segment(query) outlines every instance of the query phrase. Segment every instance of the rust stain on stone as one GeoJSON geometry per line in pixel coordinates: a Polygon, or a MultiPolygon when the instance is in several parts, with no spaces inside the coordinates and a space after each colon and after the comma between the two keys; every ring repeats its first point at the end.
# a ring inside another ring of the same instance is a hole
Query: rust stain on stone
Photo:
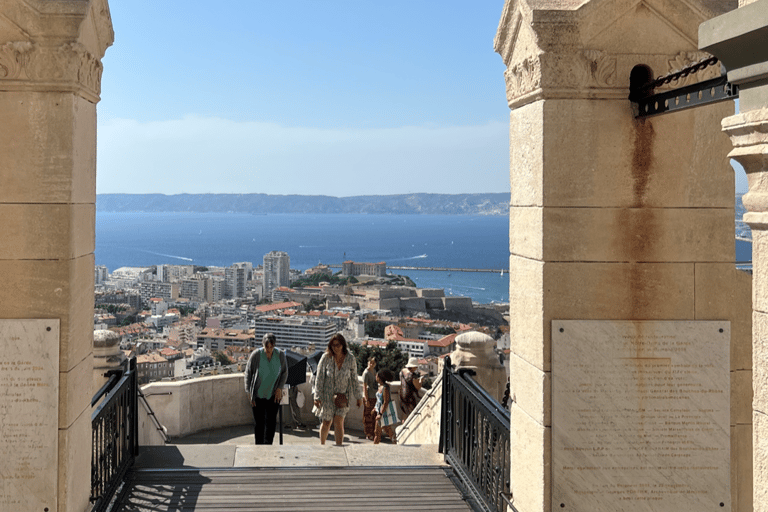
{"type": "Polygon", "coordinates": [[[630,315],[631,319],[648,319],[651,302],[644,270],[638,263],[652,260],[654,247],[658,236],[658,225],[654,209],[646,209],[646,196],[652,176],[652,149],[654,138],[654,129],[650,120],[635,120],[633,125],[632,158],[631,174],[632,182],[632,200],[630,209],[622,211],[620,218],[620,227],[623,233],[622,240],[622,250],[630,266],[628,273],[628,286],[630,315]]]}
{"type": "Polygon", "coordinates": [[[650,120],[643,119],[639,120],[634,120],[634,135],[632,159],[632,166],[631,170],[633,183],[633,207],[639,208],[643,206],[645,201],[645,195],[651,178],[650,171],[652,160],[652,146],[654,138],[654,131],[653,126],[650,120]]]}

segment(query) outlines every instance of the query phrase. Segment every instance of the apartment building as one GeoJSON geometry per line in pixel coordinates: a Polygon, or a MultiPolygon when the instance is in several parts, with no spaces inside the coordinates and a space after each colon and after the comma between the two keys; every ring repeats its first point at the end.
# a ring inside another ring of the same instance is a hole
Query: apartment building
{"type": "Polygon", "coordinates": [[[288,254],[282,251],[273,251],[263,256],[263,285],[264,297],[270,297],[273,290],[281,286],[290,286],[290,258],[288,254]]]}
{"type": "Polygon", "coordinates": [[[105,292],[99,292],[95,293],[95,304],[110,304],[121,305],[126,304],[131,308],[137,310],[142,308],[141,296],[137,293],[133,293],[120,290],[121,291],[105,292]]]}
{"type": "Polygon", "coordinates": [[[265,333],[271,332],[275,334],[278,347],[290,349],[306,349],[311,343],[317,348],[322,348],[326,346],[333,335],[340,331],[334,323],[323,317],[283,317],[272,316],[268,317],[262,317],[255,320],[255,338],[260,341],[265,333]]]}
{"type": "Polygon", "coordinates": [[[168,377],[173,377],[173,364],[163,357],[155,353],[150,353],[137,356],[137,374],[138,384],[141,385],[168,377]]]}
{"type": "Polygon", "coordinates": [[[236,264],[225,269],[225,297],[231,299],[245,297],[246,283],[248,271],[245,268],[236,264]]]}
{"type": "Polygon", "coordinates": [[[106,266],[97,265],[94,269],[94,284],[99,285],[103,283],[108,279],[109,275],[108,270],[106,266]]]}
{"type": "Polygon", "coordinates": [[[179,297],[179,285],[176,283],[167,283],[152,281],[145,281],[140,283],[139,290],[143,304],[148,304],[151,298],[159,298],[163,299],[167,302],[173,301],[179,297]]]}
{"type": "Polygon", "coordinates": [[[253,329],[244,330],[236,329],[229,329],[207,328],[198,333],[196,337],[197,341],[197,348],[205,348],[210,351],[222,351],[227,347],[231,346],[236,347],[251,347],[255,346],[255,337],[253,329]]]}

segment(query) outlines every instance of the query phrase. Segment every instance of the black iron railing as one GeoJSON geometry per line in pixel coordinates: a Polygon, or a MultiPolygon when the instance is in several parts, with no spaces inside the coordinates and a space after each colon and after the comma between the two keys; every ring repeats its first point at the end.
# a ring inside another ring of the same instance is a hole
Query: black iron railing
{"type": "Polygon", "coordinates": [[[510,424],[509,413],[472,378],[475,372],[469,369],[455,369],[451,366],[450,358],[446,356],[444,366],[441,423],[440,452],[444,454],[447,462],[453,467],[466,489],[476,503],[487,510],[505,512],[508,504],[514,510],[509,501],[510,479],[510,424]]]}
{"type": "Polygon", "coordinates": [[[137,401],[138,393],[136,359],[132,357],[125,365],[123,369],[110,372],[108,381],[93,398],[92,405],[98,404],[92,415],[92,454],[91,477],[91,500],[94,504],[91,512],[100,512],[106,510],[115,492],[121,483],[126,472],[133,462],[138,452],[138,430],[137,401]]]}

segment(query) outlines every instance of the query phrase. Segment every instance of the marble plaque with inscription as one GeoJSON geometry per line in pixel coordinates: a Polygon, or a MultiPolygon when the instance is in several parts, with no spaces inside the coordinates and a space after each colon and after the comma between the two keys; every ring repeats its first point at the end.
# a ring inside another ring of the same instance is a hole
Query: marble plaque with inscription
{"type": "Polygon", "coordinates": [[[677,512],[684,510],[730,510],[730,322],[720,321],[570,321],[553,320],[552,328],[552,510],[587,511],[591,510],[677,512]]]}
{"type": "Polygon", "coordinates": [[[14,320],[0,319],[0,510],[47,510],[54,512],[57,508],[59,352],[59,320],[14,320]]]}

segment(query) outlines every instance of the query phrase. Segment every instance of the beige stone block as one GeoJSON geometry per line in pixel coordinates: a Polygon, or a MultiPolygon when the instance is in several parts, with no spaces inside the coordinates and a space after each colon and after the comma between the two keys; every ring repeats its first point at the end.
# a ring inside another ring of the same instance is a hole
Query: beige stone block
{"type": "Polygon", "coordinates": [[[61,341],[59,354],[61,372],[68,372],[92,353],[93,343],[93,321],[92,317],[93,303],[94,256],[90,254],[75,259],[67,260],[7,260],[0,262],[0,281],[3,285],[0,289],[0,317],[25,319],[34,318],[56,318],[60,320],[61,341]]]}
{"type": "Polygon", "coordinates": [[[75,97],[73,107],[73,137],[74,141],[72,158],[73,162],[72,179],[72,201],[79,203],[96,203],[97,138],[96,104],[79,97],[75,97]]]}
{"type": "Polygon", "coordinates": [[[543,260],[543,233],[544,209],[540,207],[519,207],[515,206],[510,208],[509,216],[510,220],[509,238],[510,250],[510,254],[536,260],[543,260]]]}
{"type": "Polygon", "coordinates": [[[538,101],[513,110],[510,115],[510,180],[511,206],[542,206],[543,202],[544,187],[543,174],[544,169],[543,136],[543,118],[544,101],[538,101]]]}
{"type": "Polygon", "coordinates": [[[768,416],[762,412],[755,410],[753,413],[753,482],[753,502],[755,512],[764,512],[768,511],[768,416]]]}
{"type": "Polygon", "coordinates": [[[768,313],[768,232],[764,230],[754,229],[752,231],[753,246],[752,250],[753,268],[753,279],[752,298],[753,310],[768,313]]]}
{"type": "Polygon", "coordinates": [[[746,424],[751,424],[752,418],[752,400],[753,396],[752,383],[752,370],[738,370],[730,372],[731,378],[731,425],[746,424]]]}
{"type": "Polygon", "coordinates": [[[58,512],[81,512],[89,509],[89,503],[91,480],[91,455],[92,435],[90,407],[81,414],[69,428],[59,430],[58,437],[58,454],[59,458],[58,483],[58,512]]]}
{"type": "Polygon", "coordinates": [[[719,127],[720,119],[727,113],[727,107],[691,110],[674,116],[663,116],[643,121],[634,120],[625,100],[549,100],[543,103],[544,134],[543,161],[544,165],[543,206],[662,207],[733,207],[733,178],[726,156],[730,148],[719,127]],[[680,144],[679,140],[697,140],[695,144],[680,144]]]}
{"type": "Polygon", "coordinates": [[[515,506],[519,511],[534,512],[551,512],[551,429],[535,421],[514,403],[510,411],[511,435],[511,464],[510,487],[515,506]]]}
{"type": "Polygon", "coordinates": [[[0,259],[36,260],[55,259],[71,259],[94,252],[95,216],[95,205],[91,204],[0,204],[0,217],[3,221],[0,225],[0,237],[4,242],[0,247],[0,259]]]}
{"type": "Polygon", "coordinates": [[[693,319],[694,309],[694,264],[676,263],[545,263],[544,289],[548,292],[544,302],[545,322],[554,319],[606,319],[629,320],[678,320],[693,319]]]}
{"type": "Polygon", "coordinates": [[[752,497],[752,428],[751,424],[731,426],[731,510],[735,512],[751,512],[753,503],[752,497]]]}
{"type": "Polygon", "coordinates": [[[551,376],[550,372],[544,372],[514,354],[510,354],[510,363],[511,395],[517,406],[535,421],[547,427],[551,427],[551,376]]]}
{"type": "Polygon", "coordinates": [[[550,371],[551,336],[551,320],[589,319],[602,320],[694,320],[694,265],[690,263],[546,263],[513,256],[510,261],[510,348],[512,353],[545,372],[550,371]]]}
{"type": "Polygon", "coordinates": [[[90,355],[70,370],[59,374],[59,417],[58,422],[59,428],[69,428],[84,410],[90,410],[90,401],[96,391],[93,387],[93,359],[90,355]]]}
{"type": "Polygon", "coordinates": [[[0,126],[0,181],[3,185],[2,203],[95,203],[96,108],[94,104],[65,92],[5,92],[0,97],[0,109],[3,113],[3,122],[0,126]]]}
{"type": "Polygon", "coordinates": [[[544,264],[538,261],[515,256],[510,256],[510,352],[542,371],[548,371],[544,363],[549,361],[549,355],[544,354],[545,347],[544,340],[545,331],[543,302],[544,298],[543,282],[544,278],[544,264]]]}
{"type": "Polygon", "coordinates": [[[752,348],[754,365],[752,370],[753,402],[753,409],[761,411],[768,411],[768,314],[755,311],[753,314],[753,344],[752,348]]]}
{"type": "Polygon", "coordinates": [[[628,261],[647,262],[734,261],[733,224],[733,210],[706,208],[691,209],[683,208],[543,208],[543,260],[548,261],[628,261]],[[716,239],[711,233],[724,233],[716,239]]]}
{"type": "Polygon", "coordinates": [[[700,320],[731,320],[731,352],[730,357],[732,370],[752,369],[752,306],[751,301],[752,275],[734,268],[733,263],[696,263],[695,268],[695,319],[700,320]]]}

